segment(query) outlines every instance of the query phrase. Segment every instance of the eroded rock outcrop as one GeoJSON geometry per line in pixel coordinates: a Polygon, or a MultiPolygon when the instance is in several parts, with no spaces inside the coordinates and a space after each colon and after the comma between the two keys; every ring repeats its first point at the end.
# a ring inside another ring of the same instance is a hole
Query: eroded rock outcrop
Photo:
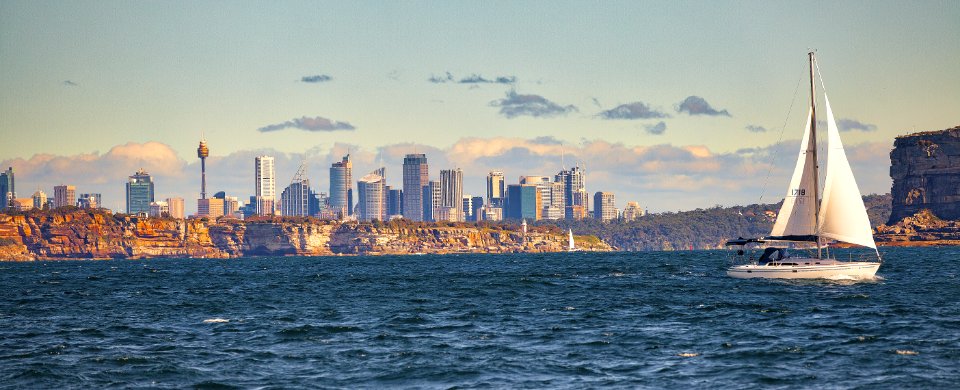
{"type": "Polygon", "coordinates": [[[960,245],[960,221],[947,221],[939,218],[929,210],[923,209],[914,215],[906,217],[891,225],[881,225],[876,228],[874,237],[878,245],[887,246],[925,246],[948,245],[960,245]]]}
{"type": "MultiPolygon", "coordinates": [[[[460,224],[386,223],[370,224],[334,222],[302,218],[293,220],[280,218],[245,221],[222,219],[218,221],[202,219],[181,220],[157,218],[141,218],[81,210],[68,211],[44,212],[38,211],[15,215],[0,214],[0,260],[66,259],[73,258],[134,258],[179,257],[226,258],[232,257],[294,255],[313,256],[347,254],[482,253],[531,252],[558,252],[566,249],[566,236],[562,231],[546,228],[534,229],[526,235],[497,227],[460,224]]],[[[591,237],[577,244],[587,250],[611,250],[610,246],[591,237]]]]}
{"type": "Polygon", "coordinates": [[[893,225],[904,218],[912,216],[925,209],[940,218],[950,220],[960,220],[960,126],[938,131],[923,132],[897,137],[890,155],[891,161],[890,175],[893,180],[892,191],[892,212],[887,225],[893,225]]]}

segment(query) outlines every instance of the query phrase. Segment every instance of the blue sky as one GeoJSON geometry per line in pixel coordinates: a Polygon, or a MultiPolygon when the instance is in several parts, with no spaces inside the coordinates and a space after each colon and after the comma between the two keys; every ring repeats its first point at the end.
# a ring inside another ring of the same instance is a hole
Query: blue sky
{"type": "Polygon", "coordinates": [[[17,169],[19,197],[65,182],[122,202],[122,182],[141,164],[158,175],[158,195],[197,198],[198,169],[195,149],[202,130],[211,145],[210,187],[246,198],[253,191],[252,156],[263,152],[278,156],[279,186],[292,175],[305,155],[314,186],[326,192],[327,167],[349,149],[357,159],[356,176],[373,169],[379,158],[387,165],[388,184],[399,185],[402,153],[427,150],[433,175],[455,165],[465,168],[467,193],[481,194],[485,172],[498,167],[514,180],[521,175],[554,174],[560,167],[560,154],[588,168],[588,191],[614,191],[619,205],[636,200],[653,211],[752,203],[763,193],[774,203],[787,182],[804,113],[806,49],[815,47],[835,112],[851,126],[843,135],[863,192],[889,192],[888,151],[896,134],[955,127],[960,90],[960,2],[637,2],[496,2],[216,2],[0,1],[0,161],[17,169]],[[772,162],[771,180],[764,179],[772,162]]]}

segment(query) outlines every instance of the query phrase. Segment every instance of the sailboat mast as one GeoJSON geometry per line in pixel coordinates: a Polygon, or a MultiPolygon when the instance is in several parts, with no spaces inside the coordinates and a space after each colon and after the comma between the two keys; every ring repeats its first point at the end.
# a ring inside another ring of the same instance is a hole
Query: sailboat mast
{"type": "MultiPolygon", "coordinates": [[[[809,143],[812,151],[814,164],[813,177],[813,183],[814,189],[813,193],[814,199],[814,228],[816,232],[819,228],[819,211],[820,207],[819,184],[819,161],[817,155],[817,136],[816,101],[814,65],[814,51],[808,52],[810,72],[810,89],[811,127],[809,143]]],[[[818,258],[822,257],[822,249],[819,234],[816,239],[817,253],[818,258]]]]}

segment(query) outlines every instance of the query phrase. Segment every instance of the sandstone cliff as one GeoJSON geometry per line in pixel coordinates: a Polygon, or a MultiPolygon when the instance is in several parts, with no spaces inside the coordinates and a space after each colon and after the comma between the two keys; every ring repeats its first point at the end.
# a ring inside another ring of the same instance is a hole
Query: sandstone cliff
{"type": "MultiPolygon", "coordinates": [[[[294,220],[279,218],[252,221],[191,219],[185,220],[142,218],[79,210],[48,212],[37,211],[13,215],[0,214],[0,260],[32,260],[36,259],[194,257],[217,258],[270,255],[302,255],[306,256],[384,254],[446,253],[556,252],[566,250],[566,237],[560,229],[536,228],[525,234],[495,226],[480,226],[464,224],[428,224],[404,222],[371,224],[334,222],[303,218],[294,220]]],[[[577,243],[585,250],[610,251],[610,246],[591,237],[585,237],[577,243]]]]}
{"type": "Polygon", "coordinates": [[[960,221],[946,221],[939,218],[929,210],[922,210],[916,214],[902,219],[891,225],[883,225],[876,227],[874,237],[878,245],[885,246],[925,246],[948,245],[960,245],[960,221]]]}
{"type": "Polygon", "coordinates": [[[909,217],[925,209],[940,218],[952,220],[960,219],[960,126],[938,131],[923,132],[897,137],[890,155],[891,161],[890,175],[893,180],[892,191],[892,211],[887,225],[893,225],[905,217],[909,217]]]}

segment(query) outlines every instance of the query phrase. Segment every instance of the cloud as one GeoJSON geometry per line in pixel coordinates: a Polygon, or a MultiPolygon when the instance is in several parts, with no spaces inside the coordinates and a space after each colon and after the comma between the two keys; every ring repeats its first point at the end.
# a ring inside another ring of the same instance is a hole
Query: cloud
{"type": "Polygon", "coordinates": [[[690,115],[724,116],[730,117],[731,115],[726,109],[717,111],[704,98],[697,96],[688,96],[685,100],[678,104],[677,109],[676,107],[677,112],[681,113],[685,112],[690,115]]]}
{"type": "Polygon", "coordinates": [[[429,82],[437,84],[442,83],[452,82],[454,81],[454,77],[453,76],[450,72],[446,72],[445,75],[438,76],[434,75],[430,75],[432,76],[428,79],[429,82]]]}
{"type": "Polygon", "coordinates": [[[650,108],[650,106],[642,102],[638,101],[630,103],[623,104],[612,109],[604,111],[598,114],[601,118],[610,120],[613,119],[622,119],[629,120],[642,119],[665,118],[671,117],[669,115],[650,108]]]}
{"type": "Polygon", "coordinates": [[[664,133],[667,127],[665,121],[660,121],[659,123],[652,125],[644,125],[644,128],[647,133],[655,135],[660,135],[664,133]]]}
{"type": "Polygon", "coordinates": [[[752,125],[746,125],[745,129],[751,132],[757,133],[761,133],[766,132],[769,130],[762,126],[752,125]]]}
{"type": "Polygon", "coordinates": [[[488,104],[493,107],[500,107],[499,114],[511,119],[521,116],[542,117],[555,117],[577,111],[576,107],[572,105],[563,106],[553,102],[539,95],[532,94],[526,95],[517,94],[515,90],[507,91],[506,98],[492,101],[488,104]]]}
{"type": "Polygon", "coordinates": [[[868,132],[877,130],[877,126],[861,122],[854,119],[844,118],[838,120],[837,123],[838,129],[841,131],[851,131],[856,130],[868,132]]]}
{"type": "Polygon", "coordinates": [[[266,132],[277,131],[289,128],[294,128],[312,132],[346,130],[349,131],[355,130],[354,126],[347,122],[332,121],[329,119],[317,116],[312,118],[304,116],[305,117],[297,118],[281,123],[268,125],[257,129],[260,132],[266,132]]]}
{"type": "Polygon", "coordinates": [[[479,74],[475,74],[457,79],[449,72],[445,72],[444,75],[439,76],[433,75],[428,79],[429,82],[437,84],[446,83],[471,84],[503,84],[508,85],[516,83],[517,79],[516,76],[499,76],[492,78],[486,78],[479,74]]]}
{"type": "Polygon", "coordinates": [[[62,83],[62,85],[71,87],[75,87],[79,86],[79,84],[70,80],[64,80],[62,83]]]}
{"type": "Polygon", "coordinates": [[[328,75],[322,74],[320,75],[304,76],[301,78],[301,82],[310,83],[321,83],[331,81],[332,77],[328,75]]]}

